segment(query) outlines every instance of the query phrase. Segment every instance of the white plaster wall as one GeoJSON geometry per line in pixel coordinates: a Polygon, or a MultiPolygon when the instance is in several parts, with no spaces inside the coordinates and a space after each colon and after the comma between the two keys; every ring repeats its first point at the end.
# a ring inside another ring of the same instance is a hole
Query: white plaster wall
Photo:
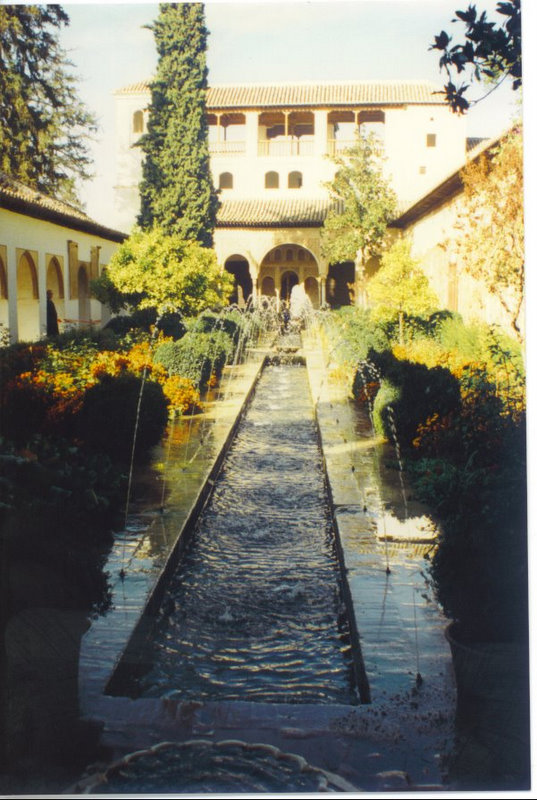
{"type": "MultiPolygon", "coordinates": [[[[60,298],[54,297],[61,319],[78,320],[79,310],[78,299],[69,299],[68,240],[78,243],[78,257],[80,261],[91,262],[91,247],[100,246],[100,269],[108,263],[112,255],[118,247],[117,243],[85,233],[0,208],[0,244],[5,247],[5,254],[8,289],[8,321],[12,340],[16,340],[19,336],[17,332],[21,330],[20,337],[30,331],[30,339],[36,339],[46,334],[46,271],[51,256],[56,256],[61,266],[65,293],[64,302],[58,302],[60,298]],[[38,291],[39,321],[35,328],[31,328],[32,323],[25,319],[18,320],[17,301],[17,254],[26,250],[33,254],[38,276],[38,291]]],[[[90,300],[91,319],[98,325],[106,316],[100,303],[95,300],[90,300]]]]}
{"type": "MultiPolygon", "coordinates": [[[[444,106],[410,106],[385,109],[384,143],[385,147],[385,169],[402,206],[408,205],[464,162],[466,151],[466,118],[454,115],[444,106]],[[436,134],[436,147],[427,147],[426,137],[428,133],[436,134]]],[[[211,167],[215,187],[219,188],[219,175],[227,171],[233,175],[233,189],[222,190],[221,198],[315,198],[329,195],[325,184],[333,179],[336,167],[327,154],[327,109],[314,110],[315,132],[312,155],[288,156],[258,156],[258,111],[245,111],[246,123],[242,129],[246,152],[234,154],[212,154],[211,167]],[[265,173],[276,170],[280,178],[279,189],[265,189],[265,173]],[[302,188],[290,190],[286,184],[291,171],[302,172],[302,188]]],[[[116,177],[115,200],[120,228],[129,230],[139,212],[138,185],[141,175],[142,152],[133,146],[139,135],[132,132],[134,111],[146,109],[150,99],[149,93],[116,95],[116,177]]]]}
{"type": "Polygon", "coordinates": [[[466,118],[457,116],[442,106],[409,106],[405,108],[387,109],[385,113],[385,168],[387,176],[391,178],[393,187],[403,207],[407,206],[462,165],[466,157],[466,118]],[[436,147],[427,147],[427,134],[436,134],[436,147]]]}
{"type": "Polygon", "coordinates": [[[116,214],[114,225],[127,232],[132,228],[140,209],[138,185],[141,178],[143,153],[141,149],[134,144],[139,141],[141,134],[133,131],[133,116],[135,112],[140,110],[144,112],[144,131],[147,125],[147,107],[150,101],[150,92],[141,92],[136,94],[120,95],[116,96],[115,113],[115,166],[114,203],[116,214]]]}
{"type": "MultiPolygon", "coordinates": [[[[411,225],[405,230],[405,234],[411,238],[413,256],[418,259],[439,299],[442,307],[448,308],[449,280],[449,261],[454,258],[453,253],[457,232],[454,226],[461,203],[461,195],[459,194],[439,208],[411,225]]],[[[465,321],[479,320],[486,323],[499,325],[512,337],[513,332],[507,315],[499,299],[490,293],[483,284],[467,274],[461,269],[457,268],[458,291],[456,309],[462,316],[465,321]]]]}

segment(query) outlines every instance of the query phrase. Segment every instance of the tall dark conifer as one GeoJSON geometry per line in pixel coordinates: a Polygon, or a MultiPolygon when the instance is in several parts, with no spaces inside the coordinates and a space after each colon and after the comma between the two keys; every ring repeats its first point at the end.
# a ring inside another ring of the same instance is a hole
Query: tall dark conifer
{"type": "Polygon", "coordinates": [[[87,146],[87,133],[96,130],[95,119],[83,106],[76,94],[76,78],[70,70],[72,66],[59,44],[59,30],[69,23],[69,18],[60,5],[0,5],[0,170],[34,188],[70,201],[76,200],[75,184],[77,179],[88,179],[91,162],[87,146]]]}
{"type": "Polygon", "coordinates": [[[152,26],[155,38],[159,60],[156,78],[151,85],[152,100],[149,109],[148,132],[139,142],[145,154],[142,180],[140,185],[141,211],[138,220],[143,229],[158,224],[165,232],[178,234],[186,239],[195,240],[208,247],[212,246],[218,201],[210,173],[206,112],[207,69],[206,64],[206,43],[208,34],[204,20],[204,6],[199,3],[170,3],[160,5],[159,16],[152,26]]]}

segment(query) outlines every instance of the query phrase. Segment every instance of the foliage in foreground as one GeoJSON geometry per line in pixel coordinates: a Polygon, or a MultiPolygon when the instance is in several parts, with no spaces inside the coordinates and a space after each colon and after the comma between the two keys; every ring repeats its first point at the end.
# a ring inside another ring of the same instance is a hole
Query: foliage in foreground
{"type": "Polygon", "coordinates": [[[444,31],[435,37],[435,41],[431,48],[443,52],[438,65],[447,73],[448,82],[444,87],[445,98],[454,112],[463,113],[469,109],[471,103],[464,96],[471,83],[463,83],[457,86],[453,83],[453,69],[459,75],[468,69],[471,75],[479,82],[484,79],[486,83],[497,85],[506,77],[511,77],[513,90],[519,89],[522,83],[521,20],[520,0],[504,0],[497,3],[497,13],[501,16],[498,22],[490,21],[486,11],[479,14],[475,5],[469,5],[466,11],[456,11],[456,17],[465,24],[465,32],[464,43],[451,44],[452,38],[444,31]]]}

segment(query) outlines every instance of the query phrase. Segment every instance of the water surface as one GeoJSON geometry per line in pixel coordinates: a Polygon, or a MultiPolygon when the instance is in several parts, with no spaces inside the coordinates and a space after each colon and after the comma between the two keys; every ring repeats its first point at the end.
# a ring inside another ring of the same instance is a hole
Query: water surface
{"type": "Polygon", "coordinates": [[[210,502],[199,519],[191,544],[166,592],[154,642],[153,667],[140,681],[139,690],[145,696],[175,696],[182,699],[254,700],[268,702],[355,703],[357,698],[351,680],[352,670],[348,625],[341,597],[333,534],[305,367],[287,365],[265,368],[254,398],[225,461],[210,502]]]}

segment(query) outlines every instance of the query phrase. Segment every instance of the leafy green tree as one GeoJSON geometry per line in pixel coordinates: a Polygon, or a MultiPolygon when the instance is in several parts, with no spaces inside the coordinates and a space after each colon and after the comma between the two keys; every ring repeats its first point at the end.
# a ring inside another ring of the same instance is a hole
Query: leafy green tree
{"type": "Polygon", "coordinates": [[[174,308],[186,316],[195,316],[208,307],[220,306],[225,303],[233,288],[233,278],[218,265],[214,251],[194,241],[188,241],[177,235],[167,235],[160,229],[154,228],[148,231],[137,229],[125,240],[112,257],[105,273],[92,283],[92,291],[99,301],[108,304],[116,311],[123,307],[154,308],[160,313],[174,308]]]}
{"type": "Polygon", "coordinates": [[[144,230],[158,224],[166,233],[174,233],[185,239],[195,240],[211,248],[218,207],[218,200],[210,172],[206,110],[207,71],[206,64],[206,46],[207,32],[204,22],[204,6],[199,3],[162,3],[158,19],[151,26],[154,33],[159,59],[156,78],[151,85],[151,99],[147,134],[139,141],[144,153],[143,176],[140,186],[141,210],[138,221],[144,230]]]}
{"type": "Polygon", "coordinates": [[[381,252],[389,221],[396,215],[396,197],[384,175],[378,140],[372,133],[367,136],[358,136],[354,145],[341,155],[332,158],[338,168],[333,181],[327,185],[331,196],[343,209],[335,208],[328,213],[321,232],[322,253],[332,264],[359,259],[362,263],[381,252]]]}
{"type": "Polygon", "coordinates": [[[468,110],[470,103],[464,96],[470,84],[454,84],[452,76],[453,69],[458,75],[468,70],[477,81],[485,80],[494,84],[494,88],[507,77],[511,77],[513,89],[519,89],[522,83],[521,28],[521,15],[520,0],[510,0],[497,3],[496,12],[504,18],[503,24],[492,22],[487,18],[486,12],[478,13],[475,5],[469,5],[466,11],[456,11],[456,17],[466,25],[464,44],[452,44],[452,38],[444,31],[435,37],[435,43],[429,48],[443,51],[439,62],[441,69],[447,73],[448,82],[444,87],[445,98],[454,112],[463,113],[468,110]]]}
{"type": "Polygon", "coordinates": [[[91,162],[87,146],[87,134],[96,130],[95,119],[83,106],[76,94],[76,78],[69,69],[73,66],[58,43],[59,30],[69,23],[69,18],[60,5],[0,5],[0,170],[35,189],[71,202],[76,201],[75,183],[77,179],[88,179],[91,162]]]}
{"type": "Polygon", "coordinates": [[[517,125],[503,139],[490,158],[484,155],[475,163],[470,163],[463,172],[464,192],[463,202],[456,224],[459,235],[456,241],[459,264],[466,273],[485,286],[486,290],[497,298],[505,311],[518,342],[523,341],[520,317],[524,301],[525,288],[524,209],[523,183],[524,177],[522,129],[517,125]]]}
{"type": "Polygon", "coordinates": [[[369,297],[375,303],[371,313],[379,319],[397,319],[399,324],[399,342],[404,344],[404,321],[409,316],[429,315],[438,308],[439,302],[418,262],[412,257],[410,241],[398,238],[383,255],[380,268],[369,281],[367,286],[369,297]]]}

